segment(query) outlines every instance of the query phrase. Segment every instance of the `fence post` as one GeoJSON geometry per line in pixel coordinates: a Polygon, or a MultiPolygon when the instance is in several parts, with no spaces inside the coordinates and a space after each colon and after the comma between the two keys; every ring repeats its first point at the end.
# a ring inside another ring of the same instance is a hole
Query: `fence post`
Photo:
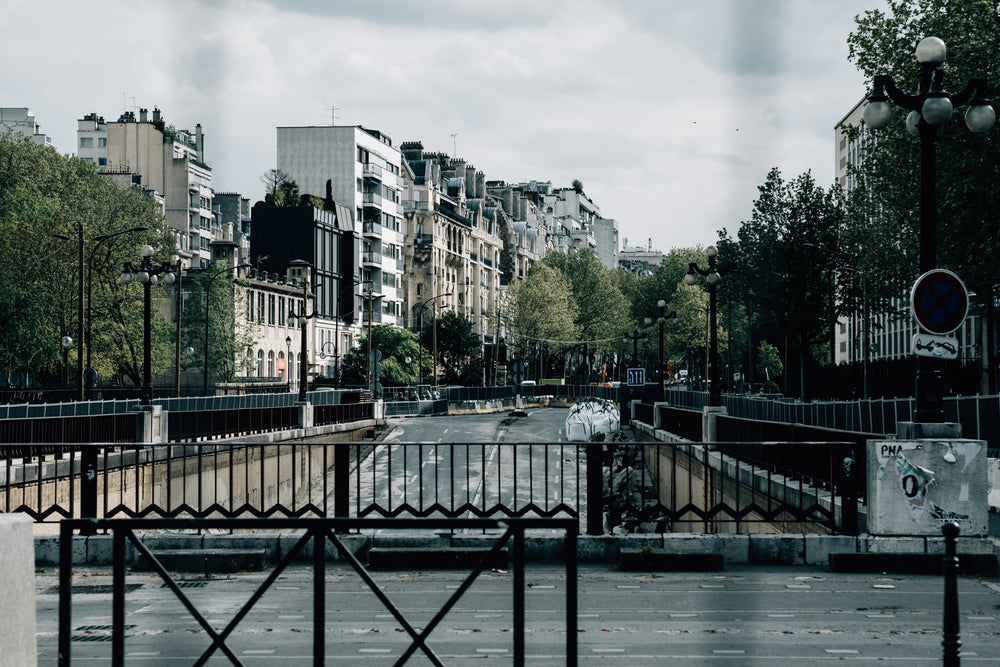
{"type": "Polygon", "coordinates": [[[957,667],[960,663],[959,609],[958,604],[957,579],[959,571],[959,559],[957,555],[956,540],[959,533],[959,526],[952,521],[943,525],[941,529],[945,539],[945,555],[943,559],[944,589],[944,600],[943,637],[942,641],[943,651],[943,666],[948,667],[957,667]]]}
{"type": "Polygon", "coordinates": [[[602,468],[603,444],[599,443],[586,443],[586,489],[587,511],[587,526],[586,531],[588,535],[603,535],[603,473],[602,468]]]}
{"type": "Polygon", "coordinates": [[[335,443],[334,448],[334,489],[333,493],[334,499],[334,518],[349,518],[350,500],[349,494],[350,476],[350,450],[352,445],[348,443],[335,443]]]}

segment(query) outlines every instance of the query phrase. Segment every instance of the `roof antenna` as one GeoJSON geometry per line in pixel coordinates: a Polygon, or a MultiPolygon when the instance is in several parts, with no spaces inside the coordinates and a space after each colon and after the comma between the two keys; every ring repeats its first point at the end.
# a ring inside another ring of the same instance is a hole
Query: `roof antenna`
{"type": "Polygon", "coordinates": [[[332,106],[328,108],[331,112],[331,125],[335,125],[336,123],[336,111],[340,109],[338,108],[340,107],[332,106]]]}

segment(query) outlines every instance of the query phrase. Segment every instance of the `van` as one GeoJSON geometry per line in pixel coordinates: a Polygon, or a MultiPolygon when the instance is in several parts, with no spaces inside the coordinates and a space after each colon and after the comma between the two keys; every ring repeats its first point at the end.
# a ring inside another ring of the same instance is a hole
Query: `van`
{"type": "Polygon", "coordinates": [[[532,380],[525,380],[521,382],[521,386],[536,386],[536,382],[532,380]]]}

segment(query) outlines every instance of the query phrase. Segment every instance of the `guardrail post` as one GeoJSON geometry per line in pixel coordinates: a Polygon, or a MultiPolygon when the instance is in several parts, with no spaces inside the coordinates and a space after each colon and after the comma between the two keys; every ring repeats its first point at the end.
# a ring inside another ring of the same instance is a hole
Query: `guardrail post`
{"type": "Polygon", "coordinates": [[[943,525],[941,529],[945,539],[945,555],[943,559],[944,589],[944,598],[943,637],[942,641],[943,651],[943,666],[948,667],[957,667],[960,663],[960,650],[961,644],[959,632],[959,616],[957,582],[959,570],[959,559],[957,555],[956,543],[959,532],[959,526],[952,521],[943,525]]]}
{"type": "Polygon", "coordinates": [[[603,535],[604,516],[603,507],[603,476],[602,465],[603,447],[602,443],[588,443],[585,448],[586,454],[586,484],[587,524],[586,531],[588,535],[603,535]]]}

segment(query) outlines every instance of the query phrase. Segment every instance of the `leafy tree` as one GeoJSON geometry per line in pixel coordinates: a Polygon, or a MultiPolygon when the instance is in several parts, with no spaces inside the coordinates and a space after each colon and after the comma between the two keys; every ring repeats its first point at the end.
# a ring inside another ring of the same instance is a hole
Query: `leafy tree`
{"type": "MultiPolygon", "coordinates": [[[[548,254],[542,262],[561,272],[568,280],[572,296],[576,305],[574,322],[578,337],[584,342],[579,349],[585,363],[589,366],[591,353],[603,347],[615,347],[629,327],[628,316],[629,302],[617,287],[610,271],[604,267],[592,250],[587,248],[566,253],[555,252],[548,254]]],[[[588,372],[584,370],[583,383],[589,382],[588,372]]]]}
{"type": "MultiPolygon", "coordinates": [[[[418,365],[421,353],[416,334],[408,330],[390,325],[376,325],[371,328],[372,349],[382,352],[380,383],[386,386],[404,386],[410,384],[419,373],[418,365]]],[[[364,386],[367,382],[369,364],[368,359],[368,336],[361,336],[358,341],[358,346],[351,349],[345,354],[342,366],[343,384],[364,386]]],[[[427,365],[426,358],[423,363],[427,365]]]]}
{"type": "Polygon", "coordinates": [[[301,193],[298,184],[285,172],[279,169],[272,169],[261,175],[261,180],[265,187],[265,203],[272,206],[299,206],[301,202],[301,193]]]}
{"type": "Polygon", "coordinates": [[[524,280],[513,281],[509,291],[509,305],[501,312],[508,332],[508,341],[521,363],[531,363],[531,368],[537,368],[537,363],[531,362],[529,351],[541,355],[547,350],[550,354],[562,352],[570,342],[576,340],[577,332],[575,323],[577,308],[568,280],[561,272],[544,263],[535,263],[524,280]]]}
{"type": "Polygon", "coordinates": [[[840,239],[844,225],[844,214],[835,189],[825,191],[816,184],[808,172],[787,183],[777,169],[772,169],[759,191],[751,219],[742,223],[735,242],[723,231],[719,259],[727,278],[727,287],[765,322],[773,322],[781,333],[798,362],[799,397],[809,401],[808,373],[812,345],[829,341],[829,334],[838,314],[834,293],[836,271],[841,260],[840,239]]]}
{"type": "MultiPolygon", "coordinates": [[[[449,384],[473,384],[477,385],[482,383],[482,368],[480,363],[478,375],[467,370],[470,360],[481,355],[482,347],[481,337],[475,333],[472,322],[462,315],[453,311],[447,311],[436,319],[438,360],[444,373],[444,383],[449,384]]],[[[435,324],[433,318],[426,319],[421,334],[421,344],[428,350],[433,350],[434,332],[435,324]]]]}
{"type": "MultiPolygon", "coordinates": [[[[49,383],[62,375],[64,367],[59,339],[66,334],[75,340],[66,360],[74,368],[79,340],[77,307],[81,279],[90,295],[91,365],[102,376],[141,378],[142,295],[117,282],[124,261],[139,261],[139,247],[146,242],[160,249],[159,258],[169,257],[173,249],[172,235],[166,233],[156,204],[134,188],[122,188],[81,159],[59,155],[53,148],[37,145],[19,135],[8,133],[0,138],[0,306],[0,319],[6,335],[0,341],[0,368],[10,372],[29,373],[49,383]],[[79,265],[78,226],[83,226],[85,266],[82,277],[79,265]],[[149,228],[147,232],[118,234],[139,226],[149,228]],[[54,238],[55,233],[67,236],[69,241],[54,238]]],[[[172,357],[157,353],[160,343],[173,340],[154,312],[153,331],[155,371],[167,365],[172,357]]]]}
{"type": "MultiPolygon", "coordinates": [[[[905,110],[897,108],[890,126],[873,134],[878,139],[865,142],[864,162],[856,173],[858,187],[851,194],[850,264],[854,267],[853,299],[867,298],[874,312],[888,312],[892,299],[905,296],[919,273],[919,142],[905,130],[905,110]]],[[[943,84],[946,91],[957,94],[971,78],[985,78],[993,87],[1000,78],[1000,60],[995,56],[1000,49],[1000,4],[995,0],[888,0],[887,11],[871,10],[856,18],[856,30],[848,37],[849,57],[870,82],[876,74],[891,74],[898,87],[910,93],[916,90],[918,66],[915,59],[915,46],[921,38],[934,35],[944,40],[948,48],[943,84]]],[[[994,259],[1000,252],[1000,225],[996,224],[1000,203],[1000,143],[996,130],[983,134],[974,134],[965,127],[961,108],[938,130],[936,146],[937,266],[955,271],[975,294],[992,295],[998,272],[994,259]]],[[[993,321],[994,299],[984,298],[985,321],[993,321]]],[[[990,350],[989,368],[996,368],[995,351],[990,350]]],[[[849,129],[857,137],[861,129],[849,129]]]]}
{"type": "Polygon", "coordinates": [[[758,372],[772,390],[777,387],[777,379],[783,375],[783,366],[778,348],[770,344],[766,341],[761,341],[758,350],[758,372]]]}

